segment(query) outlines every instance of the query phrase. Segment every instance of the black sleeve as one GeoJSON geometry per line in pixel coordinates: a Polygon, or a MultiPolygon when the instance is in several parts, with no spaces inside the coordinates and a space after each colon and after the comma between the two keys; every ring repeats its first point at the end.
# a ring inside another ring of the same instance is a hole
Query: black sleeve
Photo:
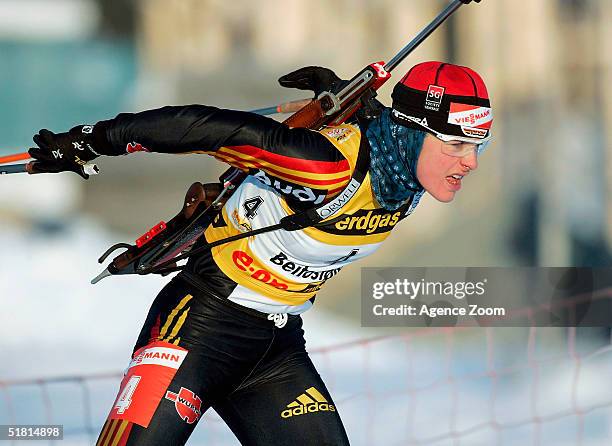
{"type": "Polygon", "coordinates": [[[140,150],[162,153],[179,153],[202,152],[214,155],[221,147],[248,148],[250,154],[256,153],[258,157],[265,158],[268,154],[304,160],[331,162],[339,162],[345,159],[331,142],[318,132],[299,128],[292,129],[270,118],[247,112],[222,109],[201,105],[190,105],[186,106],[170,106],[138,113],[122,113],[113,119],[96,123],[96,132],[103,132],[108,145],[102,152],[106,155],[118,155],[140,150]]]}

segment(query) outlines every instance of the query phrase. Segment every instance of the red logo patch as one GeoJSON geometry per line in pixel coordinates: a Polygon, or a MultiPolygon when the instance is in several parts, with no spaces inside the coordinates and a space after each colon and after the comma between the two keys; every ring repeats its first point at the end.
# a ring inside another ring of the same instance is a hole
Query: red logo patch
{"type": "Polygon", "coordinates": [[[488,107],[456,103],[451,103],[451,105],[448,119],[448,123],[461,126],[484,129],[490,129],[492,124],[493,118],[492,109],[488,107]]]}
{"type": "Polygon", "coordinates": [[[128,143],[126,147],[126,152],[128,153],[141,152],[150,152],[150,151],[139,143],[131,142],[133,143],[128,143]]]}
{"type": "Polygon", "coordinates": [[[195,423],[201,415],[201,399],[190,390],[183,387],[182,386],[178,394],[170,391],[166,392],[165,398],[175,402],[175,407],[181,419],[182,419],[189,424],[195,423]]]}
{"type": "Polygon", "coordinates": [[[158,341],[145,346],[140,349],[135,353],[128,369],[122,381],[119,394],[109,414],[109,419],[115,419],[126,420],[147,428],[156,409],[163,398],[171,382],[188,353],[186,349],[164,342],[158,341]]]}
{"type": "Polygon", "coordinates": [[[429,110],[435,111],[439,111],[439,110],[444,94],[445,89],[446,88],[434,85],[430,85],[428,89],[425,104],[425,108],[429,110]]]}

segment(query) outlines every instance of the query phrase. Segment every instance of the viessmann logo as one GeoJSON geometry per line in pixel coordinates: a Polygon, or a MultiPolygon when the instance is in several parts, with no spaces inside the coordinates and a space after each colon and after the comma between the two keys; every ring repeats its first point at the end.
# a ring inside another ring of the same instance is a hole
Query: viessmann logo
{"type": "Polygon", "coordinates": [[[186,351],[172,348],[170,347],[150,347],[152,348],[147,348],[139,352],[132,360],[128,368],[140,365],[160,365],[173,368],[178,369],[182,363],[187,353],[186,351]]]}
{"type": "Polygon", "coordinates": [[[281,412],[281,417],[287,419],[295,416],[299,416],[311,413],[320,412],[335,412],[336,410],[334,405],[328,403],[325,397],[315,388],[311,387],[296,398],[296,400],[288,404],[286,409],[281,412]]]}
{"type": "Polygon", "coordinates": [[[467,104],[455,103],[451,103],[448,119],[448,123],[456,125],[482,128],[486,129],[490,128],[493,117],[492,109],[488,107],[476,106],[467,104]]]}

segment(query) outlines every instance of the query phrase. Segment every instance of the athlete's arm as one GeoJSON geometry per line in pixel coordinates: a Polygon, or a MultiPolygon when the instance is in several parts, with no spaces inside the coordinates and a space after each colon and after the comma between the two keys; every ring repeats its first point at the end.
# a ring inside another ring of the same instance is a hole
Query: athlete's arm
{"type": "Polygon", "coordinates": [[[162,153],[206,153],[237,168],[247,171],[254,169],[262,170],[277,178],[307,186],[334,191],[342,186],[350,177],[350,167],[348,161],[328,139],[318,132],[301,128],[291,128],[270,118],[247,112],[222,109],[201,105],[170,106],[138,113],[124,113],[111,120],[98,122],[95,126],[95,133],[104,135],[107,142],[106,155],[118,155],[140,150],[162,153]]]}
{"type": "MultiPolygon", "coordinates": [[[[305,160],[332,162],[340,162],[345,159],[336,148],[321,134],[307,129],[292,129],[272,119],[247,112],[221,109],[202,105],[191,105],[187,106],[170,106],[138,113],[123,113],[111,120],[99,122],[96,126],[96,131],[104,131],[108,144],[105,155],[117,155],[136,150],[144,150],[161,153],[187,153],[198,152],[211,154],[233,165],[232,154],[241,153],[256,158],[260,161],[268,161],[276,155],[305,160]]],[[[241,158],[241,162],[237,167],[243,167],[247,157],[241,158]]]]}
{"type": "Polygon", "coordinates": [[[283,180],[334,191],[350,178],[350,164],[330,140],[318,132],[300,128],[292,128],[266,117],[247,112],[220,109],[202,105],[184,106],[170,106],[138,113],[122,113],[113,119],[99,122],[93,126],[79,126],[66,133],[57,134],[44,130],[34,138],[41,150],[35,149],[30,153],[49,171],[80,170],[83,163],[102,155],[123,155],[137,151],[146,151],[162,153],[207,153],[222,161],[246,171],[255,169],[264,171],[283,180]]]}

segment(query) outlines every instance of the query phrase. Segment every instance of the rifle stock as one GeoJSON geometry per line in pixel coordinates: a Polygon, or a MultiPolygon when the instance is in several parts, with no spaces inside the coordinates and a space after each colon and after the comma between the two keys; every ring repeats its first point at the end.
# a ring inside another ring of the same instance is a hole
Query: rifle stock
{"type": "Polygon", "coordinates": [[[294,128],[316,128],[317,125],[325,119],[325,113],[321,101],[315,98],[284,121],[287,126],[294,128]]]}

